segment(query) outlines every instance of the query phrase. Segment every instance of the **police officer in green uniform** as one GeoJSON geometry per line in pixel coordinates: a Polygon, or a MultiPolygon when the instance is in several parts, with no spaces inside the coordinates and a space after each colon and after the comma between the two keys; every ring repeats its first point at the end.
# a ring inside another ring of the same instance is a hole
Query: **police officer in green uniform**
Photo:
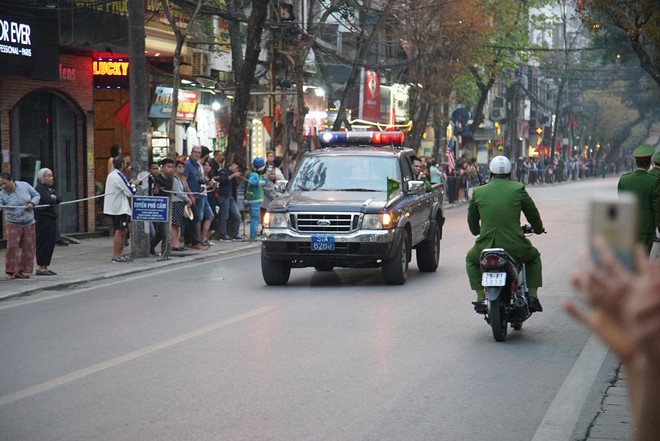
{"type": "Polygon", "coordinates": [[[656,232],[656,228],[660,227],[660,180],[656,177],[647,172],[651,163],[651,159],[654,154],[654,148],[647,143],[636,148],[632,154],[636,162],[636,170],[625,174],[620,178],[617,186],[618,192],[632,192],[637,196],[638,206],[637,240],[646,247],[648,252],[650,252],[656,232]]]}
{"type": "Polygon", "coordinates": [[[652,158],[652,162],[654,166],[649,171],[649,173],[655,176],[660,179],[660,151],[654,154],[652,158]]]}
{"type": "Polygon", "coordinates": [[[538,288],[542,286],[542,269],[540,253],[523,234],[520,223],[521,210],[537,235],[544,231],[540,215],[532,199],[526,191],[523,184],[509,180],[512,167],[510,161],[504,156],[495,156],[489,164],[491,179],[488,184],[475,188],[469,204],[467,221],[472,234],[478,237],[474,245],[468,252],[466,258],[466,268],[471,288],[477,292],[477,302],[472,302],[477,313],[485,313],[487,308],[484,302],[484,291],[481,282],[480,253],[486,248],[499,247],[503,248],[518,261],[526,263],[526,272],[530,298],[529,303],[531,311],[539,312],[543,310],[537,296],[538,288]]]}

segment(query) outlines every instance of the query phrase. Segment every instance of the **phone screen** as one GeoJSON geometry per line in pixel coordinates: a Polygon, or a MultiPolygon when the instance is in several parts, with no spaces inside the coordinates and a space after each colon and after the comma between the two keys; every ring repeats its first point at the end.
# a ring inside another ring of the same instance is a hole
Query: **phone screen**
{"type": "MultiPolygon", "coordinates": [[[[620,193],[618,197],[600,198],[592,200],[590,204],[590,223],[589,242],[590,248],[595,236],[601,236],[606,240],[619,260],[627,267],[632,268],[634,264],[634,248],[636,240],[637,226],[637,197],[631,193],[620,193]]],[[[593,259],[598,262],[598,256],[592,252],[593,259]]]]}

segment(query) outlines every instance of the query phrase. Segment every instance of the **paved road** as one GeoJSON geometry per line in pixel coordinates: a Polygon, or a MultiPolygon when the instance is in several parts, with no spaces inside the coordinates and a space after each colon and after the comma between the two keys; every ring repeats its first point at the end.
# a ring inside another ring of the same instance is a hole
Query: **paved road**
{"type": "Polygon", "coordinates": [[[536,315],[505,343],[495,343],[486,324],[471,309],[463,256],[473,241],[465,224],[465,208],[448,211],[440,268],[436,274],[418,273],[414,261],[405,287],[383,286],[379,270],[340,270],[319,274],[310,269],[294,270],[287,287],[266,287],[261,279],[256,248],[203,261],[183,261],[146,272],[106,279],[61,291],[40,290],[31,296],[0,303],[0,440],[113,440],[245,440],[249,439],[306,440],[542,440],[584,439],[617,363],[589,334],[560,311],[560,300],[573,297],[566,275],[576,267],[578,249],[584,241],[587,196],[612,191],[613,180],[599,181],[529,189],[541,209],[549,234],[532,238],[544,256],[545,288],[540,291],[546,312],[536,315]]]}

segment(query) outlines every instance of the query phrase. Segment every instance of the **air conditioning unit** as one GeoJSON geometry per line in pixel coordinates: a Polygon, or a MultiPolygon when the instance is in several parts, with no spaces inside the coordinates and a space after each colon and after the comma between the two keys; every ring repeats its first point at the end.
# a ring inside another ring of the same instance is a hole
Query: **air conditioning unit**
{"type": "Polygon", "coordinates": [[[191,56],[192,76],[210,76],[209,58],[207,52],[193,51],[191,56]]]}
{"type": "Polygon", "coordinates": [[[503,107],[496,107],[491,110],[491,120],[496,121],[504,120],[506,117],[506,109],[503,107]]]}

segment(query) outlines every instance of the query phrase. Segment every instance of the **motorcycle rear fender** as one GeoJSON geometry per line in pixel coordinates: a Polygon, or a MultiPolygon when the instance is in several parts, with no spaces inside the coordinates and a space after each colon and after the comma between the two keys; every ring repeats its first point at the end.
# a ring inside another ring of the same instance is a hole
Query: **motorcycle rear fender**
{"type": "Polygon", "coordinates": [[[504,287],[486,287],[484,288],[485,292],[485,296],[488,301],[493,301],[497,299],[503,290],[504,287]]]}

